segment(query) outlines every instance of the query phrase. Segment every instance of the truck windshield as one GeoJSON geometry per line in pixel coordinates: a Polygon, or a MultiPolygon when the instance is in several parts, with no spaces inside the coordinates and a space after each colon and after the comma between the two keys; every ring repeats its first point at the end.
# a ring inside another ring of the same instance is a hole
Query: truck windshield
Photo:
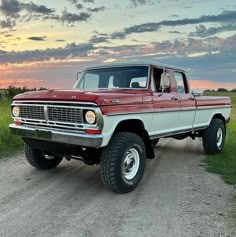
{"type": "Polygon", "coordinates": [[[148,76],[149,66],[133,66],[131,67],[122,67],[104,68],[88,70],[84,71],[81,75],[78,81],[75,86],[75,89],[78,89],[86,91],[90,91],[106,89],[146,89],[148,82],[148,76]]]}

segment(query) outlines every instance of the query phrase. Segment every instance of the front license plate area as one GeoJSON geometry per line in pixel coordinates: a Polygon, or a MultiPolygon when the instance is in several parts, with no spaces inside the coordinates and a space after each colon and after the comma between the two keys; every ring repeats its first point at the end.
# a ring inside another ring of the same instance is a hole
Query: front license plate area
{"type": "Polygon", "coordinates": [[[36,130],[37,137],[41,139],[52,139],[52,133],[49,131],[36,130]]]}

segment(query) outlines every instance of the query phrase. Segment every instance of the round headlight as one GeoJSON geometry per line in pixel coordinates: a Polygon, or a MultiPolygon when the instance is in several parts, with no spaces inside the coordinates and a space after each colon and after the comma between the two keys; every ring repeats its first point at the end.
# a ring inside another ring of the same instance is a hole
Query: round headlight
{"type": "Polygon", "coordinates": [[[20,115],[20,108],[16,106],[14,108],[13,106],[12,113],[14,117],[19,117],[20,115]]]}
{"type": "Polygon", "coordinates": [[[85,115],[86,122],[90,124],[94,124],[96,120],[96,114],[92,111],[87,111],[85,115]]]}

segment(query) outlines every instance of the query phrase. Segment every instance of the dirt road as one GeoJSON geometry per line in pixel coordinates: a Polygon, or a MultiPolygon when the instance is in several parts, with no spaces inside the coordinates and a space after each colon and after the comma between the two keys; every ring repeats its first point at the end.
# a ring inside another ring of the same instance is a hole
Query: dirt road
{"type": "Polygon", "coordinates": [[[211,237],[224,236],[236,236],[236,232],[232,225],[230,216],[231,202],[234,192],[233,187],[226,185],[218,176],[205,172],[200,161],[205,157],[199,141],[192,141],[188,139],[181,141],[168,139],[162,140],[156,148],[156,159],[147,161],[146,171],[143,181],[134,192],[124,195],[115,194],[104,188],[100,179],[98,166],[90,167],[76,161],[62,163],[57,169],[49,171],[38,171],[28,165],[21,154],[14,158],[0,159],[0,237],[32,237],[41,236],[45,237],[52,236],[62,237],[83,236],[101,236],[105,237],[128,236],[182,237],[203,236],[211,237]]]}

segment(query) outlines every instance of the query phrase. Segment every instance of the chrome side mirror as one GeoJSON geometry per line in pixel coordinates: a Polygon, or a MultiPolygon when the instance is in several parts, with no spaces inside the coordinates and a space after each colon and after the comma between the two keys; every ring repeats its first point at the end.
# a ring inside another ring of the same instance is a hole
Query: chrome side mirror
{"type": "Polygon", "coordinates": [[[196,89],[192,90],[192,95],[196,97],[202,96],[204,93],[204,91],[200,89],[196,89]]]}
{"type": "Polygon", "coordinates": [[[82,72],[78,72],[76,78],[77,82],[78,80],[79,79],[82,72]]]}

